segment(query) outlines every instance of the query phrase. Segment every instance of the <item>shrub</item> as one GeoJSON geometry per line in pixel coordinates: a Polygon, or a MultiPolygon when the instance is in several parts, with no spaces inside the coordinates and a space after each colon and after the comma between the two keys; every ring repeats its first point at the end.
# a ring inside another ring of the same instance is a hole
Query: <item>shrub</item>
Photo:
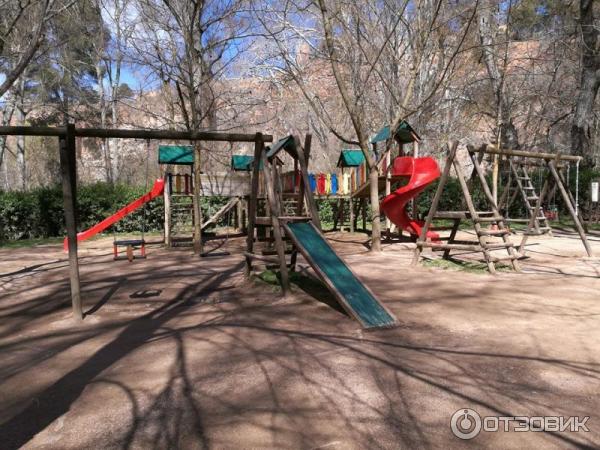
{"type": "MultiPolygon", "coordinates": [[[[9,240],[43,238],[65,236],[65,231],[62,198],[62,187],[58,186],[39,188],[26,192],[0,192],[0,240],[9,240]]],[[[79,219],[78,229],[83,230],[97,223],[115,212],[145,192],[145,187],[134,187],[122,185],[112,186],[106,183],[96,183],[79,187],[77,192],[79,219]]],[[[140,232],[143,226],[146,231],[154,231],[163,229],[164,209],[162,198],[157,198],[115,224],[109,231],[122,232],[140,232]]]]}

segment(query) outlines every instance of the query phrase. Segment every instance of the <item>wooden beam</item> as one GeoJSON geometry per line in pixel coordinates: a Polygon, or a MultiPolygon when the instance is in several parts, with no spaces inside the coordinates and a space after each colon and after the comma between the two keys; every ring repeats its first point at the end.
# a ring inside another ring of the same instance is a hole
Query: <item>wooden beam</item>
{"type": "Polygon", "coordinates": [[[67,133],[59,137],[59,145],[64,214],[68,240],[69,277],[73,315],[76,320],[83,320],[83,315],[80,288],[80,284],[77,249],[77,225],[76,178],[76,144],[74,132],[74,125],[69,125],[66,127],[67,133]]]}
{"type": "Polygon", "coordinates": [[[171,205],[171,190],[169,180],[169,175],[165,173],[165,186],[163,191],[164,207],[164,242],[167,247],[171,247],[172,214],[171,205]]]}
{"type": "MultiPolygon", "coordinates": [[[[488,145],[484,148],[479,150],[475,150],[474,148],[469,149],[469,152],[483,151],[484,153],[497,155],[512,156],[529,158],[549,160],[554,160],[557,155],[550,153],[540,153],[527,151],[506,149],[498,149],[497,147],[488,145]]],[[[582,157],[573,155],[560,155],[560,160],[571,161],[578,161],[582,159],[582,157]]]]}
{"type": "MultiPolygon", "coordinates": [[[[260,164],[258,163],[261,159],[264,148],[264,144],[260,132],[255,135],[254,165],[252,169],[251,190],[250,197],[248,201],[248,220],[246,244],[246,249],[248,253],[253,253],[254,239],[259,189],[259,172],[260,164]]],[[[250,276],[252,272],[252,262],[251,258],[246,257],[246,264],[245,273],[246,277],[250,276]]]]}
{"type": "Polygon", "coordinates": [[[307,206],[316,228],[322,231],[322,229],[317,207],[315,201],[310,185],[308,177],[308,162],[310,157],[312,138],[312,134],[307,133],[305,137],[304,149],[300,148],[298,138],[294,135],[294,143],[296,147],[296,151],[301,172],[301,174],[304,186],[304,193],[307,206]]]}
{"type": "MultiPolygon", "coordinates": [[[[106,129],[84,128],[77,128],[73,130],[76,137],[107,138],[148,139],[178,140],[195,141],[247,142],[254,142],[255,138],[255,134],[232,133],[226,133],[210,131],[185,131],[163,130],[127,129],[106,129]]],[[[66,136],[68,130],[64,127],[20,127],[6,126],[0,128],[0,135],[46,136],[66,136]]],[[[273,142],[273,135],[263,135],[263,142],[273,142]]]]}
{"type": "MultiPolygon", "coordinates": [[[[280,269],[282,293],[285,298],[290,292],[290,287],[288,270],[285,255],[285,244],[283,240],[280,222],[278,218],[281,214],[280,204],[275,189],[271,171],[266,153],[263,151],[261,155],[261,159],[263,166],[263,173],[265,181],[268,203],[270,207],[270,212],[272,224],[272,232],[279,261],[280,269]]],[[[272,164],[276,164],[274,160],[272,164]]]]}
{"type": "Polygon", "coordinates": [[[418,264],[423,247],[422,244],[426,242],[427,231],[430,229],[433,219],[436,214],[443,192],[449,178],[453,162],[455,158],[458,145],[458,141],[454,141],[448,152],[444,169],[441,176],[439,183],[427,216],[426,220],[419,236],[413,257],[412,265],[418,264]]]}
{"type": "Polygon", "coordinates": [[[566,189],[556,169],[554,161],[549,161],[548,166],[554,178],[565,203],[567,206],[575,225],[575,227],[581,239],[584,246],[589,257],[593,256],[592,250],[587,239],[585,232],[573,205],[570,198],[569,194],[566,189]]]}

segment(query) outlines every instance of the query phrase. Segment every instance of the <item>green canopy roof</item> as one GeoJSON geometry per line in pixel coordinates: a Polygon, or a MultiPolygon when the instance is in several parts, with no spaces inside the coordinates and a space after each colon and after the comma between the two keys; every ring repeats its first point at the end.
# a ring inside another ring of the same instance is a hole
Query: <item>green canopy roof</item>
{"type": "Polygon", "coordinates": [[[231,159],[231,169],[239,171],[250,171],[252,167],[253,156],[249,155],[233,155],[231,159]]]}
{"type": "Polygon", "coordinates": [[[281,139],[277,142],[271,146],[267,148],[267,158],[270,158],[277,154],[281,149],[289,149],[294,143],[293,136],[291,135],[281,139]]]}
{"type": "Polygon", "coordinates": [[[194,153],[193,146],[187,145],[159,145],[159,164],[188,165],[192,165],[194,162],[194,153]]]}
{"type": "MultiPolygon", "coordinates": [[[[254,156],[248,155],[233,155],[231,161],[231,169],[238,171],[251,171],[253,167],[254,156]]],[[[259,170],[262,170],[263,165],[261,160],[259,167],[259,170]]]]}
{"type": "Polygon", "coordinates": [[[365,160],[362,150],[358,149],[342,149],[337,165],[339,167],[355,167],[361,165],[365,160]]]}
{"type": "MultiPolygon", "coordinates": [[[[414,130],[406,121],[402,121],[399,125],[396,131],[395,136],[398,141],[402,143],[409,143],[414,142],[420,140],[420,138],[414,130]]],[[[390,126],[386,125],[381,129],[379,130],[375,137],[371,138],[371,143],[376,143],[390,139],[391,135],[390,126]]]]}

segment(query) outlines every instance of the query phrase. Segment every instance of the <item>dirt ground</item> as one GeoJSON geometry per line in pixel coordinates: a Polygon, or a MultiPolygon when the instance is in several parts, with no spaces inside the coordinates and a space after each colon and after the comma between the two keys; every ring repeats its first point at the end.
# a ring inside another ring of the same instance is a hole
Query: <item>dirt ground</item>
{"type": "MultiPolygon", "coordinates": [[[[194,257],[188,248],[170,250],[150,245],[147,260],[113,262],[110,238],[83,244],[81,251],[81,276],[86,320],[77,324],[71,319],[66,257],[56,245],[0,250],[0,448],[207,448],[224,449],[285,448],[332,449],[399,448],[533,448],[600,447],[600,259],[583,257],[583,245],[571,232],[530,239],[522,274],[504,272],[493,275],[410,265],[413,243],[385,244],[383,254],[368,254],[366,234],[327,234],[342,256],[401,321],[398,328],[365,332],[348,316],[296,287],[292,296],[283,300],[274,286],[243,280],[243,237],[231,238],[209,258],[194,257]],[[482,416],[589,416],[587,432],[516,432],[512,421],[509,431],[483,432],[470,441],[454,437],[449,423],[454,412],[467,407],[482,416]]],[[[594,251],[600,256],[600,237],[591,238],[594,251]]],[[[312,272],[302,260],[299,268],[308,275],[312,272]]]]}

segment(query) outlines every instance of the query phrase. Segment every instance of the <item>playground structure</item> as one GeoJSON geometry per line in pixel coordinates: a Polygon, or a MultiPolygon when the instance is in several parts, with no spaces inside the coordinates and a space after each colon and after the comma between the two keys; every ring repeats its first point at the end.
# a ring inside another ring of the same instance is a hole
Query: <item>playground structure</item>
{"type": "Polygon", "coordinates": [[[412,264],[418,264],[423,248],[429,247],[435,250],[444,250],[443,257],[447,259],[453,250],[481,252],[491,274],[496,272],[495,263],[509,261],[514,270],[519,271],[518,259],[525,256],[526,245],[530,230],[535,230],[535,222],[539,221],[541,205],[549,190],[550,184],[554,183],[560,192],[570,214],[588,256],[592,256],[592,251],[587,239],[581,220],[580,214],[576,211],[576,201],[566,187],[566,183],[558,165],[562,161],[579,161],[580,157],[576,156],[499,149],[491,146],[482,146],[478,151],[467,145],[468,154],[473,165],[473,172],[468,180],[457,158],[458,142],[454,142],[448,150],[443,172],[426,219],[417,243],[412,264]],[[535,205],[531,210],[527,228],[518,247],[512,243],[509,236],[511,232],[507,225],[507,221],[499,209],[488,185],[481,163],[483,154],[499,155],[510,158],[528,158],[540,161],[548,170],[540,195],[528,195],[526,200],[535,200],[535,205]],[[438,206],[453,167],[455,170],[467,209],[466,211],[439,211],[438,206]],[[453,225],[446,243],[426,241],[434,221],[440,219],[453,220],[453,225]],[[477,211],[471,191],[473,179],[476,175],[489,207],[489,211],[477,211]],[[460,223],[466,219],[471,221],[477,237],[476,241],[460,242],[455,239],[460,223]],[[506,250],[507,256],[499,257],[492,253],[499,250],[506,250]],[[492,240],[499,237],[502,241],[492,240]]]}
{"type": "MultiPolygon", "coordinates": [[[[10,126],[0,127],[0,135],[42,136],[58,138],[59,142],[61,177],[63,193],[63,204],[67,236],[67,242],[69,265],[69,277],[73,315],[78,320],[83,319],[79,268],[77,229],[77,202],[76,198],[77,184],[77,171],[76,142],[77,138],[104,138],[158,140],[204,142],[272,142],[272,136],[259,133],[255,134],[190,131],[157,130],[111,129],[76,128],[74,124],[69,124],[63,127],[16,127],[10,126]]],[[[197,235],[196,239],[201,243],[201,236],[197,235]]],[[[199,148],[196,144],[194,151],[199,152],[199,148]]],[[[201,220],[201,214],[197,214],[198,219],[201,220]]]]}
{"type": "MultiPolygon", "coordinates": [[[[289,136],[268,147],[264,146],[274,138],[260,133],[250,134],[132,130],[86,129],[70,125],[57,128],[35,127],[1,127],[0,133],[10,135],[54,136],[59,138],[62,183],[67,237],[65,247],[69,253],[71,296],[75,318],[82,318],[77,249],[77,243],[98,233],[160,195],[165,197],[165,242],[171,246],[179,236],[173,232],[177,198],[186,198],[185,215],[193,223],[192,240],[198,244],[202,256],[202,233],[209,225],[217,223],[225,214],[235,211],[238,229],[247,229],[246,275],[253,273],[253,261],[278,266],[284,296],[290,291],[289,270],[295,270],[298,253],[302,255],[348,313],[366,328],[395,326],[397,320],[336,254],[323,236],[315,200],[316,195],[350,201],[350,211],[354,211],[354,200],[359,199],[364,221],[369,183],[367,163],[352,149],[342,151],[341,175],[327,177],[331,192],[320,193],[308,171],[311,137],[307,134],[303,147],[296,136],[289,136]],[[167,145],[163,154],[159,151],[159,163],[167,166],[165,178],[156,180],[151,190],[98,224],[80,233],[76,233],[76,165],[75,150],[77,137],[120,138],[196,142],[193,146],[167,145]],[[193,165],[202,141],[233,142],[254,142],[254,156],[234,155],[231,171],[223,174],[200,174],[199,168],[193,165]],[[201,196],[229,197],[228,201],[203,223],[199,204],[201,196]],[[284,155],[292,157],[293,171],[284,172],[284,155]],[[268,247],[259,252],[254,246],[265,241],[268,247]],[[172,166],[184,166],[176,173],[172,171],[172,166]]],[[[541,229],[541,204],[553,183],[560,192],[568,208],[588,255],[592,255],[573,196],[566,190],[561,161],[578,161],[579,157],[507,150],[486,146],[478,150],[468,147],[468,154],[475,168],[468,180],[456,157],[457,141],[449,148],[442,176],[434,159],[418,157],[420,139],[408,124],[404,123],[394,134],[385,126],[371,141],[380,173],[379,184],[384,191],[382,210],[391,224],[417,238],[413,263],[418,263],[424,247],[443,251],[443,258],[449,258],[452,251],[481,252],[490,272],[494,274],[496,262],[509,261],[514,270],[519,271],[518,259],[524,256],[528,233],[524,234],[520,244],[516,246],[510,241],[510,230],[491,193],[480,163],[485,153],[524,160],[533,160],[547,168],[548,174],[539,195],[530,195],[525,200],[536,202],[529,219],[528,230],[541,229]],[[460,184],[466,211],[438,211],[439,202],[453,167],[460,184]],[[425,222],[414,215],[414,198],[439,177],[440,181],[425,222]],[[476,180],[480,183],[488,205],[487,211],[478,211],[473,200],[472,185],[476,180]],[[470,221],[477,237],[476,241],[460,241],[455,237],[463,220],[470,221]],[[440,219],[453,222],[449,237],[441,237],[432,227],[433,221],[440,219]],[[406,156],[402,146],[407,143],[413,143],[412,156],[406,156]],[[398,144],[398,156],[392,161],[393,144],[398,144]],[[384,152],[377,152],[377,144],[385,141],[384,152]],[[408,183],[398,187],[396,183],[409,179],[408,183]],[[497,251],[506,251],[506,256],[498,257],[497,251]]],[[[140,257],[145,257],[145,240],[114,240],[113,253],[118,256],[118,246],[126,246],[127,259],[133,260],[133,249],[140,248],[140,257]]]]}
{"type": "MultiPolygon", "coordinates": [[[[307,135],[303,150],[295,136],[288,136],[269,148],[265,148],[264,142],[272,142],[272,137],[257,133],[253,135],[206,132],[188,132],[94,129],[79,129],[70,124],[63,128],[31,127],[0,127],[0,133],[8,135],[56,136],[59,141],[64,210],[67,233],[65,243],[69,256],[69,274],[73,315],[80,321],[83,317],[79,270],[78,243],[100,232],[161,194],[166,194],[166,198],[176,195],[193,196],[195,230],[194,239],[202,242],[202,237],[195,232],[213,221],[240,201],[231,201],[206,222],[201,223],[198,192],[223,194],[222,185],[209,177],[198,180],[199,168],[195,167],[189,177],[167,173],[164,179],[156,180],[152,190],[88,230],[77,234],[76,171],[76,137],[145,139],[149,143],[150,139],[201,141],[254,142],[255,150],[252,162],[251,188],[248,207],[248,226],[246,260],[246,274],[252,274],[252,261],[273,262],[266,254],[253,253],[256,227],[270,227],[270,240],[274,243],[279,265],[283,294],[287,295],[290,289],[286,253],[291,255],[290,268],[294,270],[298,251],[302,254],[347,312],[366,328],[390,327],[397,323],[396,317],[385,308],[333,250],[321,233],[318,213],[309,181],[307,160],[310,153],[311,136],[307,135]],[[280,212],[284,209],[280,150],[285,150],[294,160],[294,177],[299,176],[300,184],[292,183],[296,194],[296,216],[285,216],[280,212]],[[288,251],[284,248],[282,233],[290,239],[293,248],[288,251]],[[260,201],[265,211],[265,216],[258,216],[260,201]],[[208,183],[206,188],[199,189],[200,183],[208,183]]],[[[160,163],[189,165],[199,151],[197,144],[192,150],[188,148],[175,152],[186,153],[185,158],[159,159],[160,163]]],[[[141,244],[141,256],[145,256],[145,242],[122,242],[127,248],[127,258],[131,260],[134,246],[141,244]]],[[[166,219],[172,215],[172,210],[165,214],[166,219]]]]}
{"type": "Polygon", "coordinates": [[[307,134],[303,149],[297,137],[289,136],[266,148],[260,140],[256,142],[252,175],[252,186],[249,206],[247,242],[245,255],[247,276],[253,273],[253,262],[278,265],[283,295],[287,295],[290,291],[289,270],[295,271],[298,252],[300,252],[345,310],[365,328],[369,329],[395,326],[398,320],[375,296],[337,254],[322,234],[318,213],[310,185],[307,162],[310,154],[311,136],[307,134]],[[299,176],[299,184],[296,195],[295,215],[283,215],[284,206],[282,178],[277,158],[283,150],[294,160],[294,174],[299,176]],[[270,229],[275,250],[265,249],[260,253],[256,247],[255,228],[266,227],[270,229]],[[261,165],[266,196],[265,215],[259,216],[260,170],[261,165]],[[287,236],[290,246],[283,241],[287,236]]]}
{"type": "MultiPolygon", "coordinates": [[[[166,246],[190,245],[194,240],[195,210],[194,206],[195,188],[195,175],[193,170],[194,160],[194,150],[192,146],[170,145],[160,145],[158,150],[159,156],[158,160],[160,165],[166,167],[165,172],[166,185],[164,195],[164,240],[166,246]],[[172,172],[176,169],[177,173],[172,172]]],[[[243,206],[249,194],[249,174],[237,172],[232,161],[232,171],[225,173],[209,173],[200,175],[200,183],[199,196],[204,197],[215,197],[228,198],[227,203],[200,225],[200,232],[205,231],[209,226],[217,224],[221,219],[233,211],[235,215],[235,225],[238,230],[243,230],[243,206]]]]}

